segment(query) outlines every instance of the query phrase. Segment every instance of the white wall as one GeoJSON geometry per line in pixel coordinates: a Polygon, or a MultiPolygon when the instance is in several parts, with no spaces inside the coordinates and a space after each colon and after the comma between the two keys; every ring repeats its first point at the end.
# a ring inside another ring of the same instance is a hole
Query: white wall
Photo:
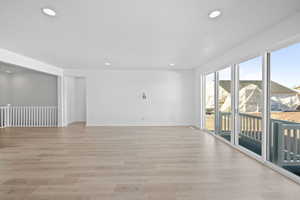
{"type": "Polygon", "coordinates": [[[81,77],[76,77],[75,80],[75,90],[76,88],[75,95],[75,103],[76,107],[75,112],[75,118],[74,116],[75,121],[80,122],[85,122],[86,120],[86,79],[81,77]]]}
{"type": "Polygon", "coordinates": [[[49,75],[42,73],[31,71],[22,71],[17,73],[9,74],[4,72],[0,72],[0,85],[1,83],[0,92],[0,105],[4,105],[8,104],[17,105],[53,106],[57,106],[57,76],[49,75]]]}
{"type": "Polygon", "coordinates": [[[74,102],[75,94],[75,79],[76,78],[72,77],[65,76],[63,80],[64,94],[64,109],[65,113],[64,120],[64,124],[67,125],[75,121],[74,119],[75,101],[74,102]]]}
{"type": "Polygon", "coordinates": [[[64,95],[65,109],[65,113],[64,124],[67,125],[74,122],[85,121],[86,121],[86,92],[85,79],[83,78],[74,77],[70,76],[65,76],[64,79],[64,89],[65,93],[64,95]]]}
{"type": "Polygon", "coordinates": [[[9,102],[10,96],[10,92],[9,94],[8,90],[9,92],[10,82],[9,78],[11,78],[6,74],[0,72],[0,105],[5,105],[9,102]]]}
{"type": "Polygon", "coordinates": [[[127,71],[115,70],[95,70],[86,72],[87,84],[87,125],[91,126],[98,125],[194,125],[194,100],[194,70],[173,71],[153,70],[144,71],[132,70],[127,71]],[[144,91],[148,99],[143,100],[141,95],[144,91]]]}

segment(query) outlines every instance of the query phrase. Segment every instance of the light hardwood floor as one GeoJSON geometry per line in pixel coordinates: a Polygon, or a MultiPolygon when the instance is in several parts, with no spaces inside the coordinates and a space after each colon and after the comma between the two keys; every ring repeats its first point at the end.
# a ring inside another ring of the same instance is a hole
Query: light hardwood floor
{"type": "Polygon", "coordinates": [[[133,200],[235,200],[239,199],[246,200],[295,200],[300,199],[300,186],[235,150],[206,133],[186,127],[97,127],[85,128],[80,123],[64,129],[49,128],[13,128],[0,130],[0,200],[21,200],[133,200]]]}

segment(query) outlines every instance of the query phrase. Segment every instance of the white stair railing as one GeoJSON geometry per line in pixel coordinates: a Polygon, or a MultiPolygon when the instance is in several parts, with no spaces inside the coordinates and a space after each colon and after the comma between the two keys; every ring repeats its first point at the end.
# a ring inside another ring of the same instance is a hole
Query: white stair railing
{"type": "Polygon", "coordinates": [[[0,128],[11,127],[57,127],[58,122],[57,117],[57,107],[55,106],[12,106],[8,105],[6,106],[1,106],[0,109],[0,128]]]}
{"type": "Polygon", "coordinates": [[[9,106],[0,106],[0,128],[4,128],[9,126],[9,106]]]}

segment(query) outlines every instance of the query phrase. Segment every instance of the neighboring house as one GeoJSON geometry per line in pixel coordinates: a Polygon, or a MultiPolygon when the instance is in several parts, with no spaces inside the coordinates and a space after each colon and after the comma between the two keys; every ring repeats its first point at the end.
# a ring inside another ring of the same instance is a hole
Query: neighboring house
{"type": "MultiPolygon", "coordinates": [[[[243,80],[239,82],[240,85],[239,100],[240,98],[239,107],[240,112],[262,112],[262,81],[254,80],[243,80]]],[[[295,111],[299,110],[300,100],[298,91],[284,86],[278,83],[272,81],[270,91],[271,89],[271,111],[295,111]]],[[[231,106],[231,88],[230,86],[232,81],[228,80],[220,80],[219,97],[220,111],[225,112],[230,112],[231,106]]]]}
{"type": "Polygon", "coordinates": [[[294,86],[294,90],[300,91],[300,86],[296,86],[295,88],[294,86]]]}

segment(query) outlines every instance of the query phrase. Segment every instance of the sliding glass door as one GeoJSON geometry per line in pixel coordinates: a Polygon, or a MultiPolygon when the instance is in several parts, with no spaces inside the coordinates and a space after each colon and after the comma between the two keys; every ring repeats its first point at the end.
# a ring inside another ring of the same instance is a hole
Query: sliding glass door
{"type": "Polygon", "coordinates": [[[270,77],[271,81],[270,94],[270,122],[269,147],[269,160],[275,164],[287,170],[300,176],[300,43],[271,53],[270,77]]]}
{"type": "Polygon", "coordinates": [[[231,67],[228,67],[218,72],[218,124],[218,134],[222,137],[229,141],[231,141],[232,129],[232,102],[231,98],[232,94],[232,89],[231,84],[232,86],[231,73],[231,67]]]}
{"type": "Polygon", "coordinates": [[[262,127],[263,96],[262,65],[262,57],[257,57],[255,58],[239,64],[239,78],[238,107],[238,122],[239,128],[238,135],[238,144],[243,147],[261,156],[262,148],[262,127]]]}
{"type": "Polygon", "coordinates": [[[231,142],[232,145],[236,145],[257,155],[259,159],[263,161],[267,160],[284,169],[300,176],[300,69],[300,43],[288,47],[265,54],[264,57],[260,56],[224,69],[214,73],[209,74],[205,76],[205,128],[210,131],[231,142]]]}
{"type": "Polygon", "coordinates": [[[205,93],[205,128],[210,131],[213,132],[215,132],[215,73],[212,73],[205,76],[205,86],[206,84],[205,93]]]}

